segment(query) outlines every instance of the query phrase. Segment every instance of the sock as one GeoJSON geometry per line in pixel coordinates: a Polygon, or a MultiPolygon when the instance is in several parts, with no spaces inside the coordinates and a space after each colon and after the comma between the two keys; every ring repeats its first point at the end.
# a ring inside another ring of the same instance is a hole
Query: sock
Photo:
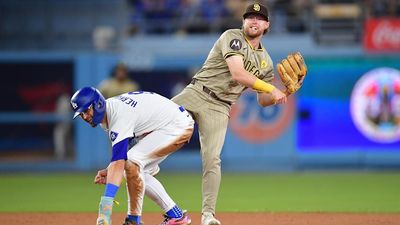
{"type": "Polygon", "coordinates": [[[181,218],[183,215],[183,213],[181,209],[180,209],[176,204],[173,208],[166,212],[166,215],[170,218],[181,218]]]}
{"type": "Polygon", "coordinates": [[[140,224],[141,216],[128,215],[128,217],[127,215],[128,220],[133,221],[135,221],[136,224],[140,224]]]}
{"type": "Polygon", "coordinates": [[[156,178],[151,175],[145,173],[145,186],[146,184],[145,190],[146,196],[153,200],[156,204],[160,206],[164,212],[166,212],[175,206],[176,204],[171,198],[166,191],[163,186],[156,178]]]}

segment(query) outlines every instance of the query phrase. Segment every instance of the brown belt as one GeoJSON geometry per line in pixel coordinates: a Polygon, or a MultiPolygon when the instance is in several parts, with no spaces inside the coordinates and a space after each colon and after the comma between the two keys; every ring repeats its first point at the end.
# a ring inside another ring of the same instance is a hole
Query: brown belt
{"type": "MultiPolygon", "coordinates": [[[[206,86],[202,85],[202,90],[210,96],[216,100],[217,100],[221,102],[225,103],[229,105],[231,105],[231,102],[224,100],[220,99],[217,95],[208,88],[206,86]]],[[[196,82],[196,80],[194,79],[192,79],[191,84],[193,84],[193,86],[196,82]]]]}

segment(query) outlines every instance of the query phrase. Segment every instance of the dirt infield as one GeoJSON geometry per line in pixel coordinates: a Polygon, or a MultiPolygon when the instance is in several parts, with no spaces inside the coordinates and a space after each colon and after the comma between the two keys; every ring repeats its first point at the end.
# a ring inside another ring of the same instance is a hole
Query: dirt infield
{"type": "MultiPolygon", "coordinates": [[[[219,213],[218,217],[221,221],[223,225],[400,225],[400,214],[377,214],[365,213],[361,214],[347,213],[219,213]]],[[[96,217],[96,213],[0,213],[0,224],[9,225],[86,225],[95,224],[96,217]]],[[[162,218],[160,214],[156,213],[146,213],[143,217],[145,225],[155,225],[162,222],[162,218]]],[[[118,225],[122,224],[125,214],[116,212],[113,216],[113,224],[118,225]]],[[[200,217],[199,213],[191,213],[192,221],[192,225],[200,225],[200,217]]]]}

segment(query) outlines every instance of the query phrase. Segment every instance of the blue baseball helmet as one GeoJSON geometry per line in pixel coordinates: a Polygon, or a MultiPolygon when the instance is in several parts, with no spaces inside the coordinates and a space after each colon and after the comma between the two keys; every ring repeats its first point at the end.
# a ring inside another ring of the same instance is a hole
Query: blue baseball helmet
{"type": "Polygon", "coordinates": [[[102,120],[104,116],[106,108],[106,104],[105,99],[103,96],[96,88],[92,87],[83,87],[74,93],[74,94],[71,98],[71,105],[75,113],[73,117],[75,119],[81,113],[85,111],[91,106],[93,107],[93,125],[98,125],[102,120]]]}

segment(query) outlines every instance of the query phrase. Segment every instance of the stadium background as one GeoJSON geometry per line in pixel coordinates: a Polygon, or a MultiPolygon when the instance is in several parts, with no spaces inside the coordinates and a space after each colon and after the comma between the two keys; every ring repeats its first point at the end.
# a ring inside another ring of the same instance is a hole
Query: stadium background
{"type": "MultiPolygon", "coordinates": [[[[43,211],[96,211],[97,197],[101,195],[102,188],[89,184],[96,170],[107,165],[110,155],[106,134],[100,129],[94,130],[79,120],[72,122],[67,99],[75,90],[85,85],[95,86],[108,77],[113,67],[121,61],[128,66],[130,77],[139,83],[143,90],[154,91],[169,97],[174,96],[200,67],[213,43],[224,29],[240,27],[242,11],[249,1],[229,0],[156,1],[90,0],[77,1],[33,0],[12,1],[0,0],[0,92],[4,99],[0,107],[0,198],[9,203],[1,205],[0,212],[43,211]],[[79,208],[68,200],[70,195],[86,195],[79,208]],[[28,198],[20,193],[32,191],[28,198]],[[57,132],[64,137],[56,142],[57,132]],[[65,204],[55,204],[52,198],[65,204]],[[68,198],[59,198],[60,192],[68,198]],[[41,200],[44,205],[36,206],[41,200]]],[[[304,0],[280,1],[265,1],[270,6],[271,30],[262,41],[276,63],[290,52],[301,51],[310,69],[303,88],[286,105],[262,109],[256,106],[255,96],[247,91],[234,108],[222,155],[223,180],[219,208],[223,211],[301,211],[400,212],[399,195],[400,139],[387,143],[369,139],[355,125],[350,113],[351,97],[356,82],[366,73],[374,69],[385,67],[400,69],[400,3],[396,1],[364,1],[304,0]],[[250,189],[258,196],[231,203],[232,196],[240,196],[250,189]],[[313,198],[312,202],[303,201],[293,202],[294,197],[289,192],[302,193],[303,199],[313,198]],[[355,205],[344,203],[347,197],[356,193],[355,205]],[[324,190],[316,196],[308,190],[324,190]],[[317,185],[329,182],[327,190],[317,185]],[[278,199],[271,198],[270,193],[277,193],[278,199]],[[334,200],[326,196],[342,196],[334,200]]],[[[200,176],[201,166],[198,140],[196,135],[190,144],[163,162],[161,178],[174,197],[188,206],[191,211],[200,211],[200,176]],[[193,183],[193,191],[182,191],[180,183],[193,183]],[[182,195],[191,196],[189,200],[182,195]]],[[[146,202],[148,211],[157,211],[157,207],[146,202]]],[[[392,110],[395,117],[398,109],[394,105],[392,110]]],[[[400,94],[392,89],[391,97],[400,94]]]]}

